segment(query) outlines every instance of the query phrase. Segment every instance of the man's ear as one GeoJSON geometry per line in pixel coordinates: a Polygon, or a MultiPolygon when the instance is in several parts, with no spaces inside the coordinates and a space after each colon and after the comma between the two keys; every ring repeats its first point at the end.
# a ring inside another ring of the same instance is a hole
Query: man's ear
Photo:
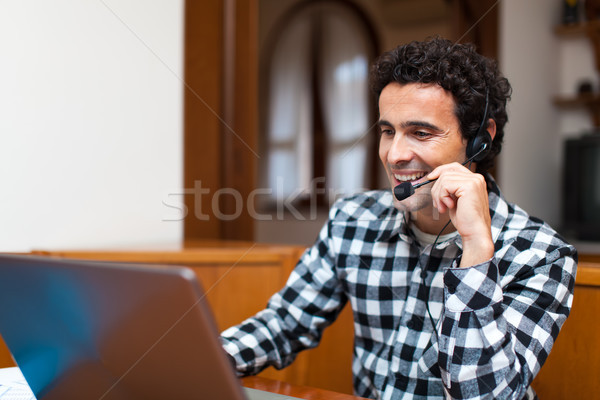
{"type": "Polygon", "coordinates": [[[488,121],[487,128],[487,130],[493,140],[495,138],[496,130],[496,124],[494,119],[490,118],[488,121]]]}

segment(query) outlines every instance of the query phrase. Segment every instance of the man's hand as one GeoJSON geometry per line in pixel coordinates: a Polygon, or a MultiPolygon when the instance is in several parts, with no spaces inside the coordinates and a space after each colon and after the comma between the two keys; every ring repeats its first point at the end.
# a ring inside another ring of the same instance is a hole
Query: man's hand
{"type": "Polygon", "coordinates": [[[458,163],[452,163],[439,166],[426,177],[430,179],[437,179],[431,190],[433,205],[442,214],[448,211],[452,223],[461,236],[463,245],[463,253],[460,265],[461,268],[469,267],[487,261],[493,256],[494,246],[491,234],[491,220],[485,179],[481,174],[477,174],[458,163]]]}

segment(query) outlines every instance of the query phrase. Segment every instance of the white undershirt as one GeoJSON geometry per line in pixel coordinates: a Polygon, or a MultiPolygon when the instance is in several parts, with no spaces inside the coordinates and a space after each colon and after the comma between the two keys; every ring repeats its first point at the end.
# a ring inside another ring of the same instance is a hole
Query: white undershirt
{"type": "MultiPolygon", "coordinates": [[[[426,233],[417,228],[415,224],[410,224],[410,228],[416,237],[419,243],[423,246],[429,245],[434,243],[437,235],[426,233]]],[[[445,234],[439,236],[437,243],[441,243],[449,240],[453,238],[458,235],[458,231],[455,231],[445,234]]]]}

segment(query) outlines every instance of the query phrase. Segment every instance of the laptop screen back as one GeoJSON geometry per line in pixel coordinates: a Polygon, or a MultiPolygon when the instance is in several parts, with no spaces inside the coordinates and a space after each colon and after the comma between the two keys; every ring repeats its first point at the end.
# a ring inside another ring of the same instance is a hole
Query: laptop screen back
{"type": "Polygon", "coordinates": [[[0,333],[38,400],[79,399],[119,400],[156,399],[244,399],[241,388],[222,350],[215,325],[196,277],[190,269],[175,267],[161,267],[56,259],[34,256],[0,256],[0,333]]]}

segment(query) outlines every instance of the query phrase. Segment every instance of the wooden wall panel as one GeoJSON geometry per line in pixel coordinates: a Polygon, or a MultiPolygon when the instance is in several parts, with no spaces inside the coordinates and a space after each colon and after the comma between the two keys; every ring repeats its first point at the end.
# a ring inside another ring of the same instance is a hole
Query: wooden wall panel
{"type": "Polygon", "coordinates": [[[1,336],[0,337],[0,368],[11,367],[15,366],[14,360],[13,360],[12,356],[7,348],[5,343],[1,336]]]}
{"type": "Polygon", "coordinates": [[[600,393],[600,317],[600,264],[585,262],[579,264],[571,314],[564,325],[547,361],[532,384],[540,399],[550,400],[594,398],[594,393],[600,393]]]}

